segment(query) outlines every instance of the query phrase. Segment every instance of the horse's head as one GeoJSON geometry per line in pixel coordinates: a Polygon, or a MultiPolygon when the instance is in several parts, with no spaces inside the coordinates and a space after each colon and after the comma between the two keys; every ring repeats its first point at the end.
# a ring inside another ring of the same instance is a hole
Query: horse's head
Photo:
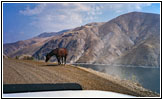
{"type": "Polygon", "coordinates": [[[54,55],[58,55],[58,48],[55,49],[51,51],[51,52],[46,55],[46,57],[45,62],[46,62],[54,55]]]}
{"type": "Polygon", "coordinates": [[[47,62],[49,60],[51,56],[48,54],[47,53],[45,62],[47,62]]]}

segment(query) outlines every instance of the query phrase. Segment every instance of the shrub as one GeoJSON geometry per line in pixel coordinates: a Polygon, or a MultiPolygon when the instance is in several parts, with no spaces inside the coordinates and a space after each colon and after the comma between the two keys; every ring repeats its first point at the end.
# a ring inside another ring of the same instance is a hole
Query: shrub
{"type": "Polygon", "coordinates": [[[35,60],[33,59],[35,58],[30,55],[23,55],[19,57],[19,59],[26,60],[35,60]]]}
{"type": "Polygon", "coordinates": [[[16,55],[15,59],[19,59],[18,55],[17,57],[16,55]]]}

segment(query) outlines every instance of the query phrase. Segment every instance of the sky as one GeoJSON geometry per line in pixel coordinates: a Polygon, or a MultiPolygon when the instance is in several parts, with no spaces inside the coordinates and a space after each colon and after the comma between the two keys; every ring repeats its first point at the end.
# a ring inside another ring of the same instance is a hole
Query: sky
{"type": "Polygon", "coordinates": [[[16,42],[16,41],[28,39],[38,35],[44,32],[57,32],[66,29],[70,29],[84,25],[88,23],[95,22],[106,22],[120,15],[131,12],[135,11],[139,12],[143,12],[160,14],[160,3],[152,3],[148,2],[142,3],[93,3],[74,3],[70,2],[72,3],[3,3],[3,43],[7,43],[16,42]]]}

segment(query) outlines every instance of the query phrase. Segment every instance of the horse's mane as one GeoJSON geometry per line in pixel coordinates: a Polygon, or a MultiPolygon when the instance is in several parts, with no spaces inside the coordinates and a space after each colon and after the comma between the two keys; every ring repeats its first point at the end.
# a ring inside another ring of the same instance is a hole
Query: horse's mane
{"type": "Polygon", "coordinates": [[[47,54],[49,55],[53,55],[54,54],[54,50],[56,50],[60,48],[56,48],[52,50],[51,51],[51,52],[47,54]]]}
{"type": "Polygon", "coordinates": [[[62,60],[62,64],[64,61],[66,65],[66,60],[67,54],[68,54],[66,49],[64,48],[56,48],[52,50],[51,49],[50,54],[49,52],[46,56],[46,61],[45,59],[46,63],[53,55],[55,55],[57,59],[59,64],[61,64],[60,59],[62,60]],[[63,62],[63,57],[65,59],[63,62]]]}

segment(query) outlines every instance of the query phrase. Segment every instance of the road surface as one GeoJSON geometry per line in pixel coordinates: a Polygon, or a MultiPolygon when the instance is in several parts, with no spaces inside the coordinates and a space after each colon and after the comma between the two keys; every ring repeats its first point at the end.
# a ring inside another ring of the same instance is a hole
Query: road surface
{"type": "Polygon", "coordinates": [[[59,65],[52,63],[47,63],[38,61],[26,60],[22,60],[8,59],[4,58],[3,61],[3,84],[33,84],[54,83],[77,83],[81,85],[84,90],[100,90],[109,91],[126,94],[136,96],[159,96],[159,95],[145,89],[139,85],[135,83],[127,81],[128,80],[122,80],[113,77],[90,69],[84,68],[78,66],[68,65],[59,65]]]}

